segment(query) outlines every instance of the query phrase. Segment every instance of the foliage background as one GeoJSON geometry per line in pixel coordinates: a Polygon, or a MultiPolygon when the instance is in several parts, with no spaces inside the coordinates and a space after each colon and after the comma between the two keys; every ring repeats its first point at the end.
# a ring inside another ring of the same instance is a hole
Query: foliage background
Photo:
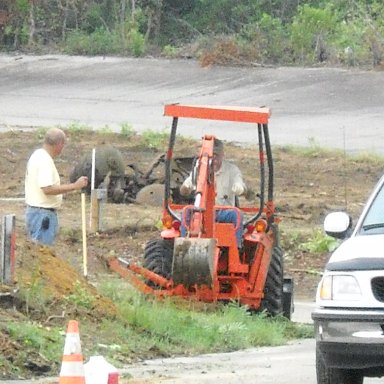
{"type": "Polygon", "coordinates": [[[200,60],[202,65],[216,64],[245,65],[332,65],[377,67],[382,63],[384,44],[384,3],[380,0],[239,0],[235,1],[229,0],[0,0],[0,49],[4,51],[20,51],[38,53],[54,52],[85,55],[120,55],[125,56],[162,55],[168,57],[192,57],[200,60]]]}

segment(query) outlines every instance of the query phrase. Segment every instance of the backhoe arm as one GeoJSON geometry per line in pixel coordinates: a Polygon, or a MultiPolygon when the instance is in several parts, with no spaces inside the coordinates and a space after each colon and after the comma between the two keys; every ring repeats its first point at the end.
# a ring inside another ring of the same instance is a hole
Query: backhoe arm
{"type": "Polygon", "coordinates": [[[209,238],[213,237],[214,214],[215,196],[215,184],[213,168],[213,156],[214,136],[206,135],[203,139],[202,147],[199,155],[196,182],[196,187],[194,207],[191,215],[190,230],[190,237],[200,237],[209,238]]]}

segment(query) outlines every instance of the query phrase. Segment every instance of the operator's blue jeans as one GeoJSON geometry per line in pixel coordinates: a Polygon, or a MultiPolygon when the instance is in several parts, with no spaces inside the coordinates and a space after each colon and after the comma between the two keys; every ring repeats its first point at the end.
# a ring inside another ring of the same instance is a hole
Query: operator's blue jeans
{"type": "Polygon", "coordinates": [[[56,210],[52,211],[47,209],[37,207],[33,207],[27,206],[25,214],[26,222],[26,227],[27,233],[30,238],[36,242],[46,245],[51,245],[54,243],[58,230],[58,221],[57,214],[56,210]]]}
{"type": "MultiPolygon", "coordinates": [[[[242,241],[243,227],[242,225],[243,221],[243,215],[242,211],[234,209],[224,209],[216,210],[216,214],[215,221],[221,223],[232,223],[236,230],[236,235],[237,245],[240,249],[242,245],[242,241]]],[[[181,224],[181,235],[186,237],[187,231],[185,226],[181,224]]],[[[190,219],[191,209],[186,209],[186,222],[188,223],[190,219]]]]}

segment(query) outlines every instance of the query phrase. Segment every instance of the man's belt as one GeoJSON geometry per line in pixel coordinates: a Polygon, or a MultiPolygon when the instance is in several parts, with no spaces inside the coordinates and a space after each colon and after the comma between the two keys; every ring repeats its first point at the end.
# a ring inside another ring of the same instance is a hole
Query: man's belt
{"type": "Polygon", "coordinates": [[[56,209],[54,208],[50,208],[40,207],[32,206],[28,205],[29,208],[44,210],[47,210],[52,212],[56,212],[56,209]]]}

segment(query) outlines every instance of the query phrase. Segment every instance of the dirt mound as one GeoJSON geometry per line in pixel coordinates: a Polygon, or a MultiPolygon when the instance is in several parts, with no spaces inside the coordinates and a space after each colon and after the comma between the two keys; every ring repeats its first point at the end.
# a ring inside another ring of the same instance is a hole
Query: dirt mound
{"type": "MultiPolygon", "coordinates": [[[[35,287],[39,286],[39,293],[45,297],[45,305],[46,311],[49,316],[44,322],[48,322],[54,319],[61,319],[65,321],[72,318],[91,318],[95,320],[107,317],[110,318],[117,316],[117,310],[112,301],[100,295],[95,287],[73,267],[67,262],[56,255],[53,249],[26,242],[23,247],[19,246],[18,251],[19,256],[16,271],[17,284],[24,290],[31,290],[35,287]],[[83,305],[76,305],[76,301],[81,301],[83,305]]],[[[40,317],[42,314],[39,310],[34,317],[44,320],[40,317]]],[[[33,312],[33,308],[28,308],[29,312],[33,312]]]]}

